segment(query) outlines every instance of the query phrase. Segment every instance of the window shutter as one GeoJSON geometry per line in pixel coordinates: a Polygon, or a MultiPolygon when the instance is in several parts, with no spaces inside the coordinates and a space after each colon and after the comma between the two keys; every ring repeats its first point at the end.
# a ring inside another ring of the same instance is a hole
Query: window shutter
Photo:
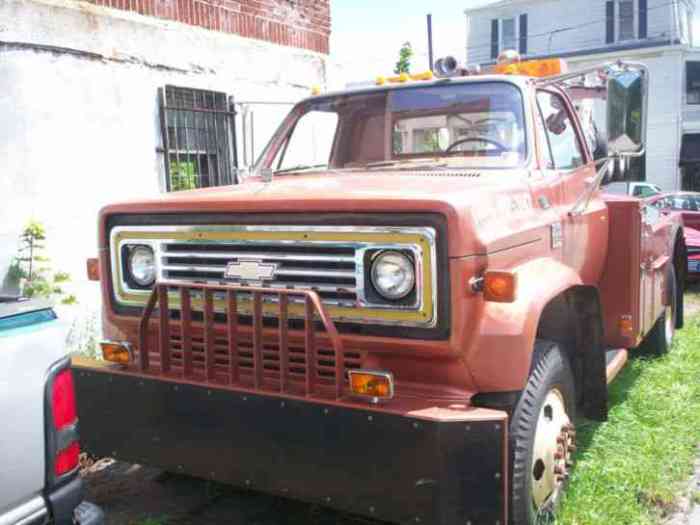
{"type": "Polygon", "coordinates": [[[646,39],[648,35],[648,13],[647,0],[639,0],[639,22],[638,39],[646,39]]]}
{"type": "Polygon", "coordinates": [[[491,59],[497,59],[499,52],[499,21],[495,18],[491,23],[491,59]]]}
{"type": "Polygon", "coordinates": [[[615,43],[615,19],[614,15],[615,9],[615,1],[606,1],[606,43],[615,43]]]}
{"type": "Polygon", "coordinates": [[[519,18],[519,54],[523,55],[527,54],[527,48],[528,26],[528,14],[522,14],[519,18]]]}

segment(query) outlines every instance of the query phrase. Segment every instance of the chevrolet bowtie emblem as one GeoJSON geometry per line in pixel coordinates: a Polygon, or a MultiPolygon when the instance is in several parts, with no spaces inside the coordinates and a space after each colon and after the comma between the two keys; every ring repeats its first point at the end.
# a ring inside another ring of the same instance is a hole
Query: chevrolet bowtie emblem
{"type": "Polygon", "coordinates": [[[228,263],[224,272],[224,278],[229,279],[252,281],[260,281],[273,279],[278,265],[275,263],[267,263],[257,260],[241,260],[228,263]]]}

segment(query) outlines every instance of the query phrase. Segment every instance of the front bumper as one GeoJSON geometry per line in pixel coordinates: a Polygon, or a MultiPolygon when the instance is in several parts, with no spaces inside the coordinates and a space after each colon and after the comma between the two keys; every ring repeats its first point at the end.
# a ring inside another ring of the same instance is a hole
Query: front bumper
{"type": "Polygon", "coordinates": [[[392,522],[444,525],[471,523],[506,523],[507,451],[507,417],[504,412],[465,407],[436,408],[434,403],[402,414],[375,406],[355,406],[342,402],[309,401],[302,398],[197,385],[74,365],[83,448],[96,456],[110,456],[302,500],[392,522]]]}

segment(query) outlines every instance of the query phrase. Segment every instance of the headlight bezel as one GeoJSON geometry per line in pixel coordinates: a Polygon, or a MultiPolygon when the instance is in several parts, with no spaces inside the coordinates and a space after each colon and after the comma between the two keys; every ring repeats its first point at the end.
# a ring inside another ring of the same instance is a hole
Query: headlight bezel
{"type": "Polygon", "coordinates": [[[153,247],[147,244],[137,243],[139,244],[124,244],[122,256],[124,276],[127,284],[130,288],[144,290],[151,289],[157,279],[158,272],[156,255],[153,247]],[[139,253],[143,253],[145,251],[150,252],[150,256],[152,260],[152,273],[148,279],[143,279],[137,276],[134,270],[133,257],[139,253]]]}
{"type": "Polygon", "coordinates": [[[412,252],[409,250],[390,248],[373,250],[370,254],[367,269],[367,277],[373,293],[375,302],[378,299],[385,304],[400,305],[413,304],[416,300],[416,292],[418,280],[418,270],[416,262],[412,252]],[[411,270],[409,284],[404,292],[399,294],[390,294],[383,291],[377,282],[376,270],[384,257],[389,257],[392,256],[397,256],[403,259],[411,270]]]}

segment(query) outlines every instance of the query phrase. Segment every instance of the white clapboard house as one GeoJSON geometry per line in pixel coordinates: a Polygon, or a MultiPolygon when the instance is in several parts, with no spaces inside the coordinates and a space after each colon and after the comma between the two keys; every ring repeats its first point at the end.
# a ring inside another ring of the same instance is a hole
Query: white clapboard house
{"type": "Polygon", "coordinates": [[[667,191],[686,189],[700,191],[700,49],[693,48],[692,23],[695,7],[695,0],[504,0],[477,8],[469,8],[465,10],[467,31],[466,54],[467,64],[492,64],[502,50],[517,49],[526,59],[555,56],[565,58],[571,71],[605,61],[621,59],[643,62],[649,67],[651,77],[647,155],[635,169],[638,178],[657,184],[667,191]]]}

